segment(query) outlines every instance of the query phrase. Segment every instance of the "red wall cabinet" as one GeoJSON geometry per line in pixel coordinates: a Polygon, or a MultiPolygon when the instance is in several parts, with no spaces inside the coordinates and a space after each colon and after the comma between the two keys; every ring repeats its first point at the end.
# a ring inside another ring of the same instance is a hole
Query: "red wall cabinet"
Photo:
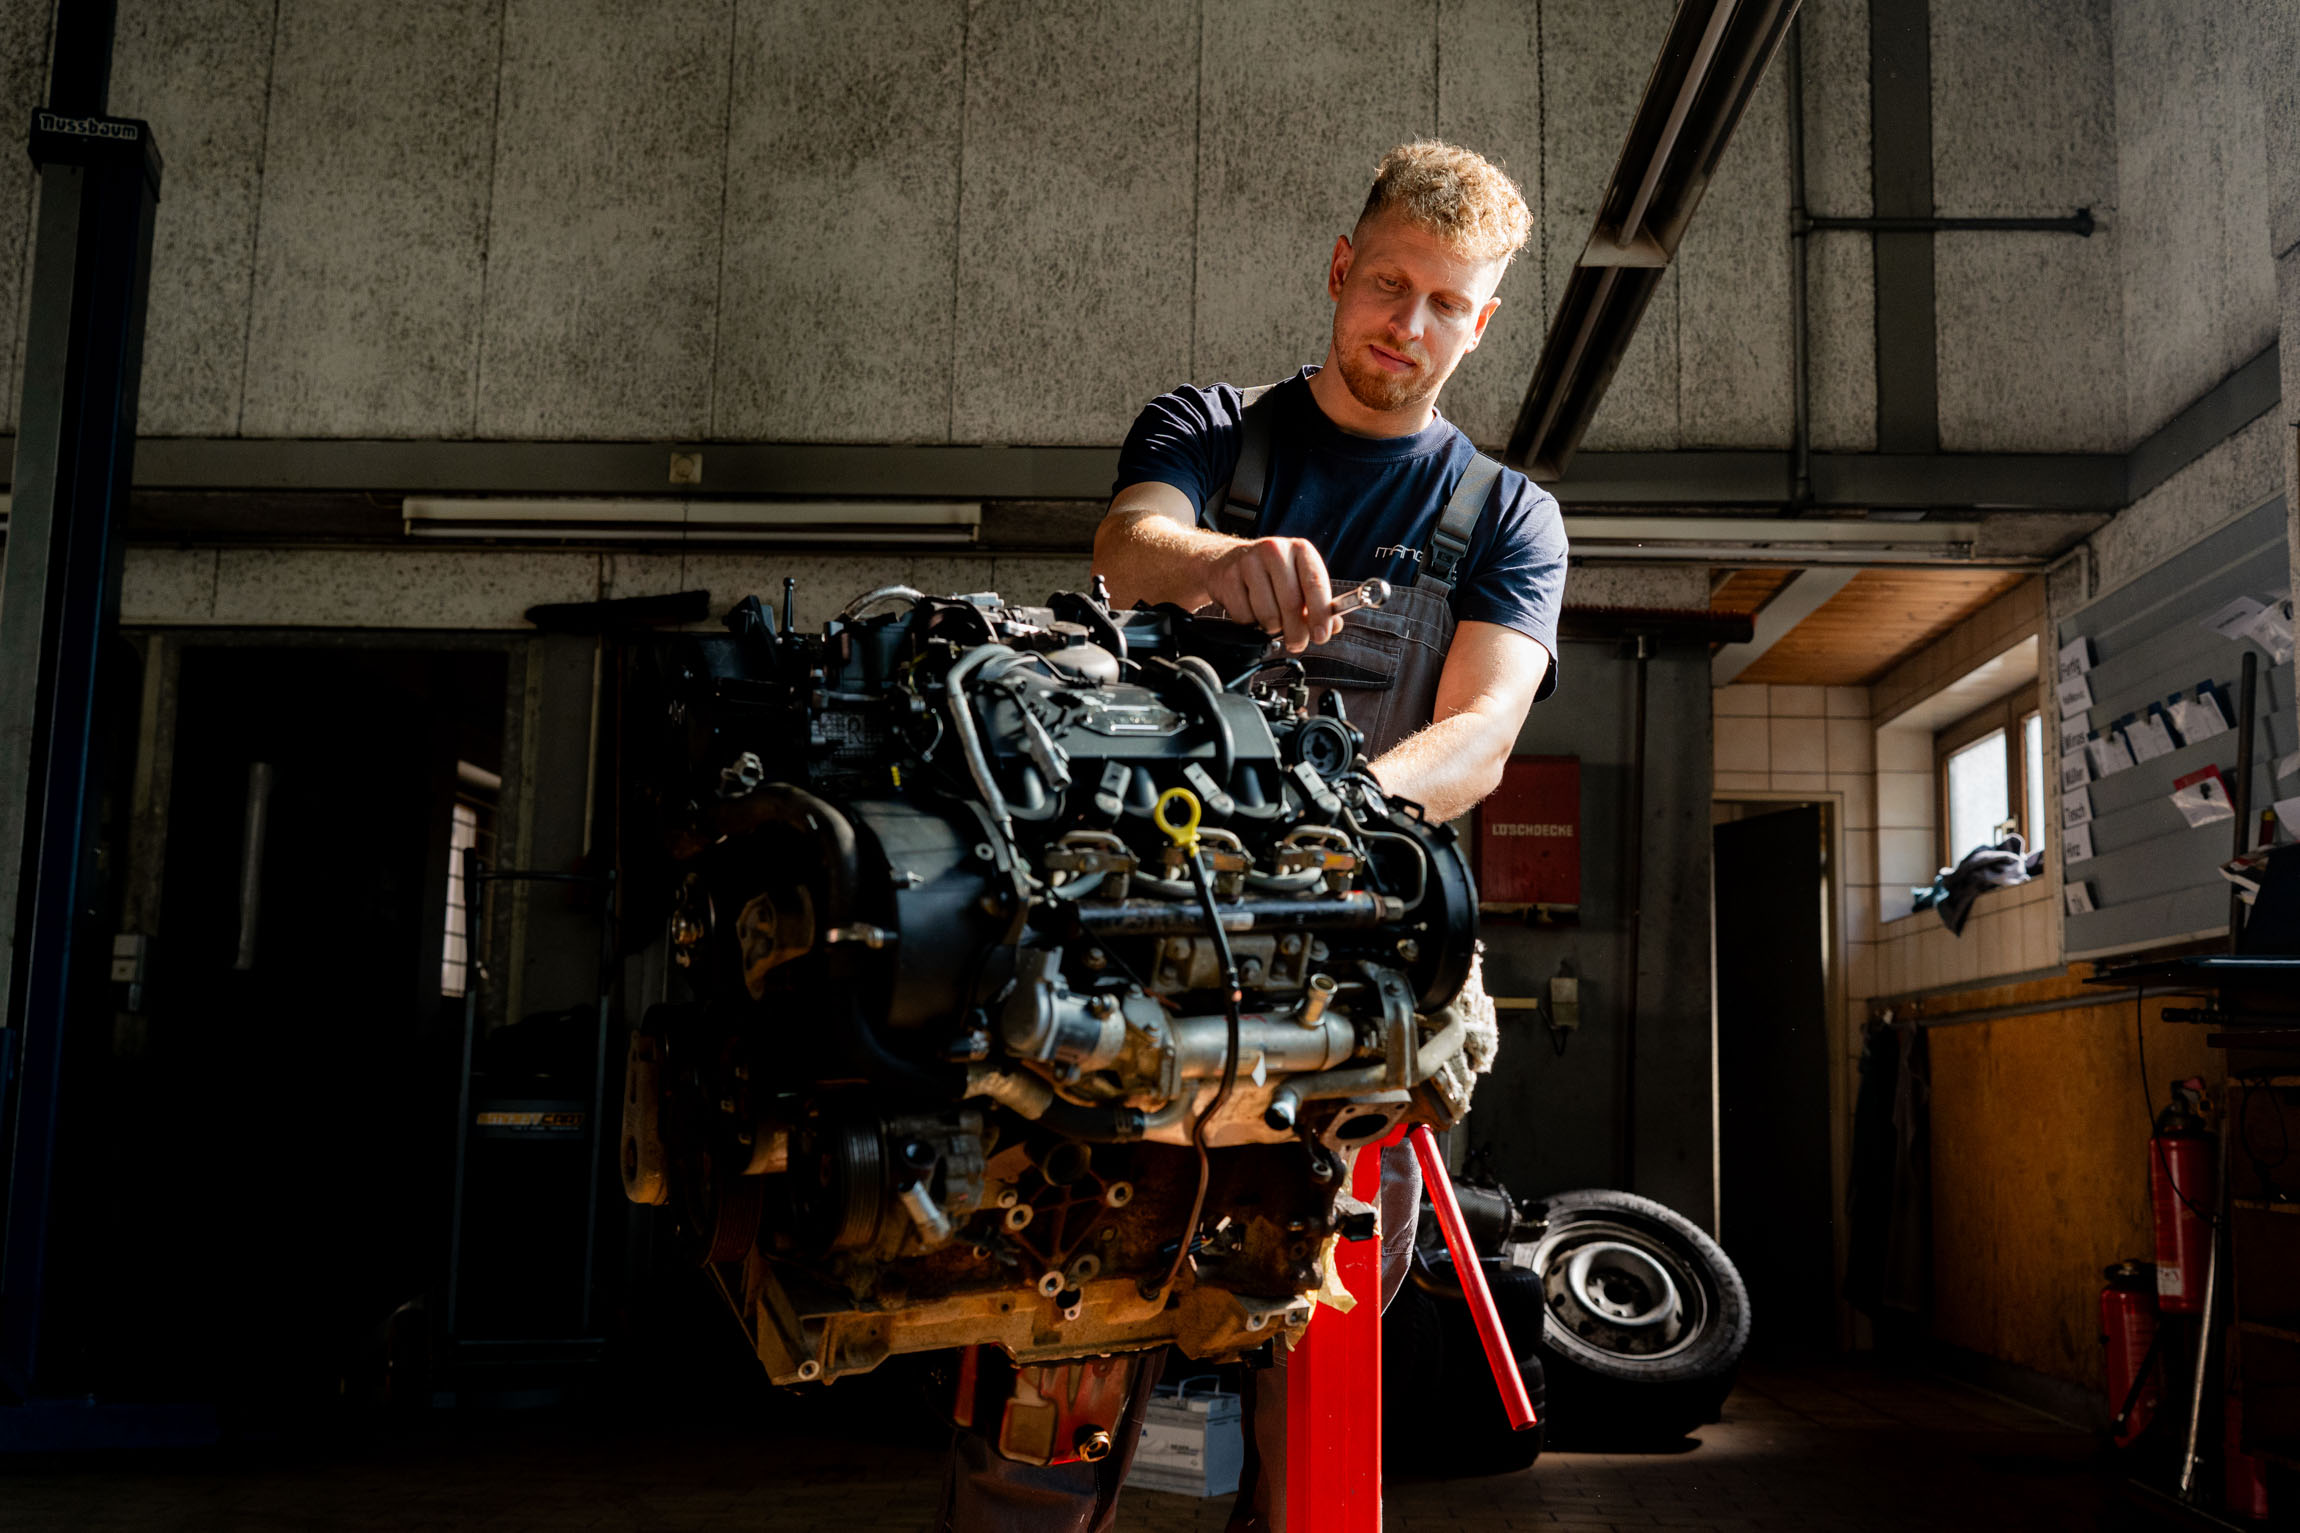
{"type": "Polygon", "coordinates": [[[1568,916],[1577,912],[1581,896],[1581,771],[1576,756],[1516,756],[1507,761],[1501,785],[1480,808],[1477,866],[1481,904],[1518,909],[1538,906],[1545,915],[1568,916]]]}

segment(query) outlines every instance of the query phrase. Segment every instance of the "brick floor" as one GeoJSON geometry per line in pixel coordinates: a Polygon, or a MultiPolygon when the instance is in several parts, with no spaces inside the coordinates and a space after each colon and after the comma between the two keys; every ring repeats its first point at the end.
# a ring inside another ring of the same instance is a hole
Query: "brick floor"
{"type": "MultiPolygon", "coordinates": [[[[716,1423],[613,1428],[597,1421],[532,1416],[481,1422],[449,1416],[396,1432],[369,1431],[290,1446],[241,1445],[193,1453],[0,1463],[0,1528],[10,1533],[304,1533],[308,1530],[672,1533],[811,1533],[815,1530],[920,1533],[930,1509],[940,1462],[936,1447],[917,1439],[875,1442],[716,1423]]],[[[1386,1526],[1401,1533],[1486,1533],[1490,1530],[1671,1530],[1675,1533],[1951,1529],[1958,1533],[2095,1528],[2101,1507],[2092,1439],[2075,1429],[1958,1385],[1837,1364],[1749,1372],[1720,1422],[1676,1452],[1640,1455],[1550,1454],[1524,1474],[1487,1479],[1406,1481],[1389,1487],[1386,1526]]],[[[1222,1505],[1140,1491],[1129,1495],[1119,1522],[1125,1533],[1219,1533],[1222,1505]]]]}

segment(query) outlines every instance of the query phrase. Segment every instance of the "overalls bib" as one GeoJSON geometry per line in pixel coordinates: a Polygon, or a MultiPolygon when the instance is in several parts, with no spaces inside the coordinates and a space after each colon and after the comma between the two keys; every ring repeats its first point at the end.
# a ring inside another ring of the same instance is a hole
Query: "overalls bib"
{"type": "MultiPolygon", "coordinates": [[[[1339,635],[1300,657],[1310,684],[1340,696],[1350,722],[1364,734],[1366,757],[1375,759],[1432,721],[1444,660],[1457,626],[1450,605],[1454,573],[1500,476],[1501,464],[1477,453],[1454,486],[1413,584],[1395,589],[1384,607],[1359,609],[1347,618],[1339,635]]],[[[1240,453],[1231,481],[1216,501],[1216,529],[1241,538],[1257,537],[1266,494],[1273,433],[1271,408],[1263,403],[1272,385],[1244,390],[1240,453]]]]}

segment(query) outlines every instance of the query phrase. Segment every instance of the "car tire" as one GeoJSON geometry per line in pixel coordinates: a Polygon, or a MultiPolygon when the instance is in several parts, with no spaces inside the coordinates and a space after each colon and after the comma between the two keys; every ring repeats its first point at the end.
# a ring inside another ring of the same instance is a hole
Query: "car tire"
{"type": "Polygon", "coordinates": [[[1490,1364],[1466,1302],[1440,1303],[1446,1369],[1440,1386],[1450,1421],[1440,1459],[1446,1474],[1459,1477],[1487,1476],[1525,1471],[1537,1461],[1547,1442],[1548,1403],[1543,1344],[1543,1300],[1539,1282],[1521,1282],[1532,1274],[1488,1271],[1488,1285],[1516,1360],[1519,1375],[1538,1420],[1524,1431],[1511,1428],[1490,1364]]]}
{"type": "Polygon", "coordinates": [[[1635,1446],[1671,1442],[1718,1418],[1750,1336],[1750,1308],[1746,1287],[1730,1260],[1714,1241],[1682,1215],[1650,1199],[1604,1188],[1554,1194],[1527,1205],[1528,1218],[1546,1221],[1521,1278],[1539,1288],[1542,1313],[1541,1349],[1557,1411],[1556,1445],[1584,1447],[1635,1446]]]}

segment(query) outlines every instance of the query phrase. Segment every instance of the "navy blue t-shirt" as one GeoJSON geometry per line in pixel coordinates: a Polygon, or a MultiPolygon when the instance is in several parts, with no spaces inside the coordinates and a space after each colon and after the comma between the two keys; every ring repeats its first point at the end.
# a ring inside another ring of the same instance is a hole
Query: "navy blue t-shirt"
{"type": "MultiPolygon", "coordinates": [[[[1448,498],[1476,450],[1466,435],[1438,414],[1423,432],[1382,440],[1353,435],[1334,425],[1317,405],[1308,384],[1314,365],[1277,385],[1257,406],[1273,413],[1269,470],[1259,534],[1305,538],[1320,550],[1336,588],[1379,577],[1401,587],[1414,585],[1448,498]]],[[[1498,623],[1540,642],[1552,658],[1536,698],[1547,697],[1556,685],[1557,627],[1567,561],[1567,544],[1557,501],[1522,474],[1506,467],[1455,571],[1451,606],[1456,620],[1498,623]]],[[[1152,400],[1136,419],[1121,450],[1115,490],[1151,480],[1172,485],[1189,498],[1203,527],[1213,528],[1216,508],[1208,504],[1230,483],[1239,454],[1243,395],[1235,385],[1217,384],[1210,388],[1186,386],[1152,400]]]]}

